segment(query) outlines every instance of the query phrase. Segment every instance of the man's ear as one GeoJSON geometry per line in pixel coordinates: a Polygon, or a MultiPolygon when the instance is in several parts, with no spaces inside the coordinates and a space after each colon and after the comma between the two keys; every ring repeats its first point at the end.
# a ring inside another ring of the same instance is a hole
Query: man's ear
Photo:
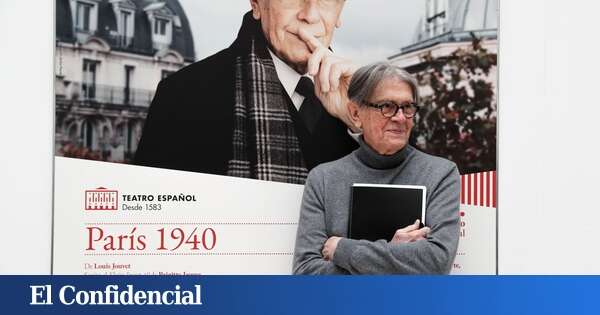
{"type": "Polygon", "coordinates": [[[260,9],[259,0],[250,0],[250,2],[252,9],[252,13],[253,17],[257,20],[260,20],[260,9]]]}
{"type": "Polygon", "coordinates": [[[359,106],[355,103],[353,101],[349,101],[347,105],[348,107],[348,112],[351,120],[356,129],[362,129],[362,122],[359,115],[359,106]]]}

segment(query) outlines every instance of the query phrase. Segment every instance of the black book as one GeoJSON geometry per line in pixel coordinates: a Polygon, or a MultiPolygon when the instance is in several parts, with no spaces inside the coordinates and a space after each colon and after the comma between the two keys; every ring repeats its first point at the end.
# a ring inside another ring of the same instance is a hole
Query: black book
{"type": "Polygon", "coordinates": [[[418,219],[425,225],[426,193],[426,186],[392,185],[362,184],[355,183],[352,187],[349,224],[349,238],[354,239],[374,241],[383,239],[390,241],[397,230],[412,224],[418,219]]]}

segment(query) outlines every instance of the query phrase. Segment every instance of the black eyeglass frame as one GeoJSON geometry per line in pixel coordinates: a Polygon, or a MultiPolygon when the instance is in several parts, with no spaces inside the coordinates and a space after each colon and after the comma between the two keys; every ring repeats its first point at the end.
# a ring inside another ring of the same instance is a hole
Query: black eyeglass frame
{"type": "Polygon", "coordinates": [[[404,116],[408,119],[413,118],[417,113],[420,108],[417,103],[413,102],[403,104],[399,105],[393,102],[388,101],[379,103],[374,103],[363,101],[363,104],[369,107],[379,109],[382,116],[386,118],[390,118],[396,115],[401,108],[404,116]],[[385,106],[389,106],[390,105],[396,106],[393,114],[389,115],[384,114],[383,109],[384,111],[385,106]],[[410,107],[414,107],[414,112],[411,116],[406,114],[405,109],[410,107]]]}

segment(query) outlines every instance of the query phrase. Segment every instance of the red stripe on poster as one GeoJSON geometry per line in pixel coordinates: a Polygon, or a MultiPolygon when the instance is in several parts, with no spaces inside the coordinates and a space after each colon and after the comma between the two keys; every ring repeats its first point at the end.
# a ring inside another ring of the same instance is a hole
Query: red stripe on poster
{"type": "Polygon", "coordinates": [[[480,188],[480,193],[479,204],[480,206],[484,206],[484,191],[487,187],[484,184],[484,173],[479,173],[478,176],[479,176],[480,188]]]}
{"type": "Polygon", "coordinates": [[[478,174],[472,174],[473,176],[474,181],[473,188],[474,191],[473,192],[474,197],[473,204],[476,205],[478,204],[478,174]]]}
{"type": "Polygon", "coordinates": [[[487,172],[485,173],[486,179],[486,188],[487,186],[486,193],[486,207],[490,207],[490,191],[491,189],[490,182],[491,172],[487,172]]]}
{"type": "Polygon", "coordinates": [[[467,177],[467,204],[470,205],[471,205],[471,194],[472,190],[471,181],[471,174],[468,174],[467,177]]]}
{"type": "Polygon", "coordinates": [[[460,196],[460,203],[463,204],[465,203],[465,176],[463,175],[464,176],[460,176],[461,187],[460,196]]]}
{"type": "Polygon", "coordinates": [[[497,194],[496,171],[489,171],[487,172],[483,172],[460,175],[460,203],[463,205],[470,205],[488,207],[496,207],[497,203],[497,194]]]}

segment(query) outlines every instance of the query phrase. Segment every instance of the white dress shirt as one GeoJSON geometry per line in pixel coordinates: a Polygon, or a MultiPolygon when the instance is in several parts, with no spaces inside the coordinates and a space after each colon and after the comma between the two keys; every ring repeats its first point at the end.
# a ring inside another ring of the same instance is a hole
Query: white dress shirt
{"type": "MultiPolygon", "coordinates": [[[[292,68],[284,62],[269,49],[269,52],[271,56],[275,66],[276,73],[286,92],[292,101],[297,110],[299,110],[305,97],[301,95],[297,92],[295,90],[300,79],[303,76],[299,74],[292,68]]],[[[307,74],[306,76],[312,80],[307,74]]]]}

